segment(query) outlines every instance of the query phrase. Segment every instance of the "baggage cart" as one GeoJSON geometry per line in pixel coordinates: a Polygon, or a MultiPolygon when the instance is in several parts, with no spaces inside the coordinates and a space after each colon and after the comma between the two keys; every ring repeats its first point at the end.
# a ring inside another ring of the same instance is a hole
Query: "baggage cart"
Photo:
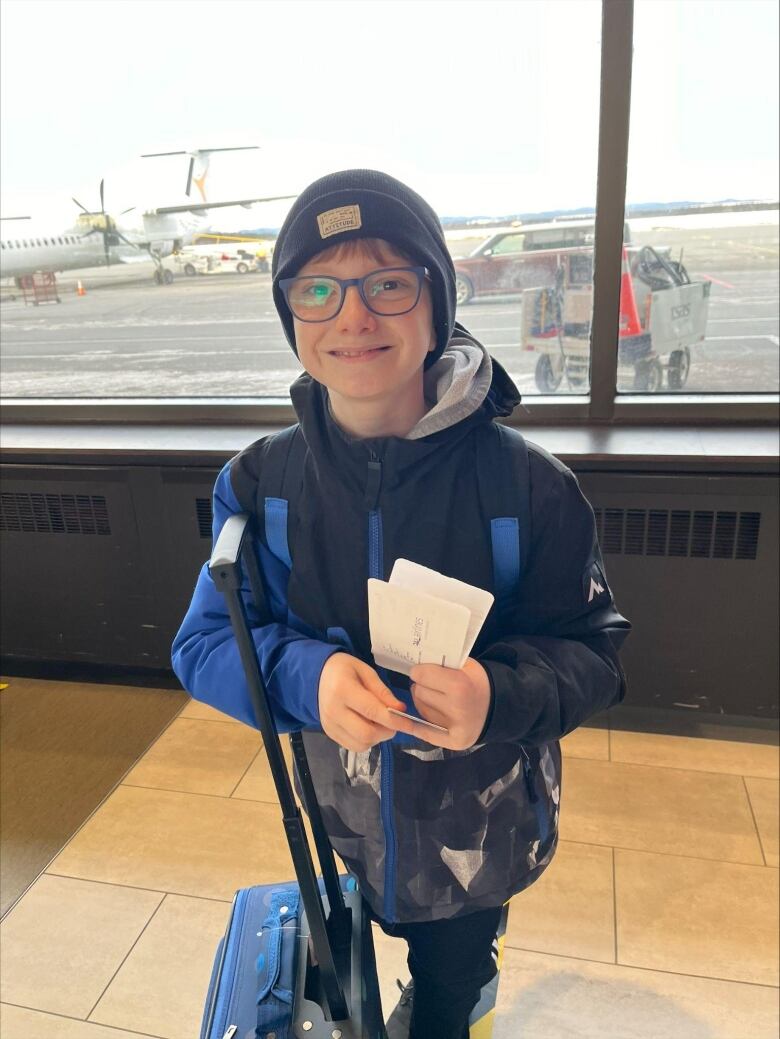
{"type": "Polygon", "coordinates": [[[35,306],[45,303],[60,303],[57,287],[56,276],[53,272],[39,271],[32,274],[21,275],[18,280],[19,286],[22,290],[25,305],[31,303],[35,306]]]}
{"type": "MultiPolygon", "coordinates": [[[[660,392],[665,385],[674,392],[686,385],[692,361],[692,349],[705,338],[711,282],[692,282],[683,264],[670,258],[668,249],[626,246],[623,250],[620,302],[620,325],[618,345],[618,380],[635,392],[660,392]]],[[[575,392],[588,386],[590,359],[590,331],[592,300],[592,254],[560,255],[555,286],[524,290],[522,304],[521,348],[539,353],[535,371],[536,386],[541,393],[555,393],[562,385],[575,392]]]]}

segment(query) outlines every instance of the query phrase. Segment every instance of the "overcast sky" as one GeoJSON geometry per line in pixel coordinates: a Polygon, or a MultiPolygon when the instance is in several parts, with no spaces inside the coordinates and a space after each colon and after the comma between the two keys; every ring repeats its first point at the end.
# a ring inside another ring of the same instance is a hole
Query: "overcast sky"
{"type": "MultiPolygon", "coordinates": [[[[257,143],[263,150],[214,157],[208,187],[211,199],[298,191],[319,174],[354,165],[376,166],[401,177],[424,194],[441,214],[496,214],[594,204],[599,74],[600,4],[595,0],[516,0],[512,2],[441,0],[379,0],[247,2],[187,0],[2,0],[1,215],[74,216],[73,195],[90,208],[98,205],[98,183],[105,176],[108,211],[182,201],[186,159],[140,160],[141,152],[257,143]]],[[[637,0],[628,201],[778,197],[778,4],[772,0],[637,0]]],[[[238,227],[279,223],[284,209],[270,205],[235,217],[238,227]]]]}

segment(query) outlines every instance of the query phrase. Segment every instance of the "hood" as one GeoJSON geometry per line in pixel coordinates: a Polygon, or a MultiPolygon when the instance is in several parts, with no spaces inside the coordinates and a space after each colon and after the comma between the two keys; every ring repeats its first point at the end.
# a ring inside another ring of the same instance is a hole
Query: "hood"
{"type": "Polygon", "coordinates": [[[424,375],[424,394],[430,410],[424,415],[407,435],[406,439],[418,439],[447,428],[475,412],[482,404],[490,389],[493,372],[492,360],[485,347],[464,330],[456,327],[455,333],[449,342],[444,353],[424,375]]]}
{"type": "Polygon", "coordinates": [[[424,392],[432,406],[406,437],[355,438],[344,432],[333,419],[330,410],[327,389],[307,374],[301,375],[291,386],[291,399],[305,439],[314,457],[338,469],[344,482],[361,488],[365,482],[365,461],[372,453],[389,463],[387,477],[393,485],[403,482],[410,468],[436,463],[442,448],[452,448],[476,425],[509,416],[521,399],[518,390],[504,369],[464,327],[456,323],[453,336],[442,356],[424,375],[424,392]]]}

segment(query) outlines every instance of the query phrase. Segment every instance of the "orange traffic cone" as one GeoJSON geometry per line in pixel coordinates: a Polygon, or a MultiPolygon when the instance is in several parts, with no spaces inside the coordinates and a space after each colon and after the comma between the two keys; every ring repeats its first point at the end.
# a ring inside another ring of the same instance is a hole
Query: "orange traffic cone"
{"type": "Polygon", "coordinates": [[[635,336],[643,333],[631,277],[627,252],[625,246],[622,251],[622,265],[619,308],[620,308],[620,336],[624,337],[635,336]]]}
{"type": "Polygon", "coordinates": [[[79,296],[86,296],[86,291],[83,285],[81,280],[77,280],[76,294],[79,296]]]}

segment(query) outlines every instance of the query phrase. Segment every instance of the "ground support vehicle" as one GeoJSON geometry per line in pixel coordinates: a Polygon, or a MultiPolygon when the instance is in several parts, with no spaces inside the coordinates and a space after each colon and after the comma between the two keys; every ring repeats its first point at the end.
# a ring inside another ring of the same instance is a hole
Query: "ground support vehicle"
{"type": "Polygon", "coordinates": [[[194,250],[184,250],[174,255],[174,260],[183,273],[187,276],[194,276],[198,274],[205,274],[220,269],[221,263],[218,257],[214,255],[201,253],[194,250]]]}
{"type": "MultiPolygon", "coordinates": [[[[643,247],[624,247],[620,302],[620,327],[618,347],[618,380],[629,383],[634,392],[660,392],[665,382],[670,391],[682,390],[690,373],[691,349],[705,337],[711,282],[692,282],[681,262],[670,259],[669,251],[643,247]]],[[[589,377],[592,294],[592,255],[586,264],[581,253],[560,254],[555,287],[526,289],[522,295],[522,348],[539,354],[535,372],[536,387],[543,393],[553,393],[562,386],[570,390],[586,386],[589,377]]]]}
{"type": "Polygon", "coordinates": [[[261,259],[242,248],[226,250],[223,246],[196,246],[183,250],[175,256],[175,260],[186,276],[212,273],[219,271],[232,271],[242,274],[264,269],[268,270],[267,259],[261,259]]]}
{"type": "Polygon", "coordinates": [[[257,258],[245,250],[238,248],[235,253],[223,253],[221,260],[223,266],[230,270],[234,270],[240,274],[245,274],[249,272],[258,270],[258,265],[257,258]]]}

